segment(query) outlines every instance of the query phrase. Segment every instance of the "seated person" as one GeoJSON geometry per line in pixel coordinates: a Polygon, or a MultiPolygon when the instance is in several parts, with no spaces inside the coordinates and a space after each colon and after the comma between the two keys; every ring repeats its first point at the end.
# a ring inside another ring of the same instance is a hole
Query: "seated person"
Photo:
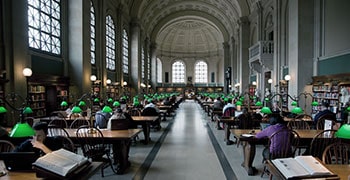
{"type": "MultiPolygon", "coordinates": [[[[279,113],[274,113],[276,114],[271,114],[270,119],[269,117],[270,124],[271,125],[261,131],[255,135],[255,138],[259,139],[263,138],[267,138],[274,134],[276,132],[280,130],[288,128],[283,118],[279,113]]],[[[279,143],[283,143],[279,141],[281,141],[281,138],[275,137],[277,138],[271,139],[271,144],[273,144],[269,147],[265,147],[265,148],[263,151],[263,158],[265,159],[269,159],[270,152],[274,152],[278,151],[279,143]]]]}
{"type": "Polygon", "coordinates": [[[103,128],[107,128],[107,123],[111,116],[112,116],[111,113],[106,113],[101,111],[103,110],[100,110],[96,112],[95,117],[95,127],[97,127],[103,129],[103,128]]]}
{"type": "MultiPolygon", "coordinates": [[[[124,120],[125,122],[125,127],[127,128],[120,128],[123,129],[128,129],[128,125],[129,127],[128,123],[129,123],[124,114],[121,108],[117,108],[114,112],[112,116],[109,119],[107,125],[107,129],[109,129],[110,130],[112,126],[112,121],[118,120],[120,121],[124,120]]],[[[122,125],[121,123],[120,125],[124,127],[123,123],[122,125]]]]}
{"type": "Polygon", "coordinates": [[[253,127],[252,117],[248,111],[248,109],[246,106],[244,109],[243,107],[242,113],[243,114],[241,114],[237,117],[239,121],[239,129],[252,129],[253,127]]]}
{"type": "Polygon", "coordinates": [[[227,103],[223,106],[222,110],[223,114],[225,113],[226,109],[230,108],[232,108],[230,107],[235,108],[235,105],[231,103],[233,101],[230,99],[228,99],[227,103]]]}
{"type": "Polygon", "coordinates": [[[319,119],[321,117],[327,114],[329,114],[333,116],[335,120],[336,118],[336,114],[334,113],[330,110],[329,111],[330,104],[327,102],[323,102],[322,105],[322,110],[317,113],[314,118],[314,124],[317,124],[317,122],[319,119]]]}
{"type": "Polygon", "coordinates": [[[13,152],[35,152],[38,156],[44,155],[53,151],[63,148],[62,140],[59,139],[55,137],[47,137],[48,131],[48,124],[44,122],[38,122],[33,125],[33,128],[35,132],[35,134],[32,139],[28,139],[22,143],[18,146],[16,148],[13,152]]]}
{"type": "Polygon", "coordinates": [[[218,97],[214,102],[212,107],[214,111],[215,110],[222,110],[224,106],[224,102],[222,101],[221,97],[218,97]]]}

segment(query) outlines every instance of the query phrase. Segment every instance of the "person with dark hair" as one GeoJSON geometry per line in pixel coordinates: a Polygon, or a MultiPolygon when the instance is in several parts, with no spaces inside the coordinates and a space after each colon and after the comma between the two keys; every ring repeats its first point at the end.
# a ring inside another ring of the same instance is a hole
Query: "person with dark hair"
{"type": "Polygon", "coordinates": [[[319,118],[327,114],[329,114],[333,116],[335,120],[336,118],[336,114],[334,113],[330,110],[329,111],[330,104],[328,102],[324,101],[322,104],[322,110],[317,113],[314,118],[314,123],[316,126],[318,119],[319,121],[319,118]]]}
{"type": "Polygon", "coordinates": [[[108,121],[112,115],[112,114],[107,112],[103,112],[102,109],[104,106],[104,105],[103,103],[100,107],[100,110],[96,112],[95,117],[95,127],[97,127],[101,129],[106,128],[107,128],[107,125],[108,121]]]}
{"type": "Polygon", "coordinates": [[[13,152],[35,152],[38,156],[46,154],[64,147],[61,140],[55,137],[47,137],[48,131],[48,124],[44,122],[38,122],[33,125],[33,128],[35,132],[35,134],[32,139],[28,139],[22,143],[18,146],[16,148],[13,152]]]}
{"type": "MultiPolygon", "coordinates": [[[[259,139],[263,138],[267,138],[274,134],[274,133],[286,128],[287,128],[287,126],[282,116],[278,113],[273,113],[275,114],[271,114],[269,118],[270,124],[271,125],[261,131],[255,135],[255,138],[259,139]]],[[[273,146],[267,147],[263,150],[263,157],[266,159],[268,159],[270,152],[273,152],[278,151],[279,145],[283,139],[282,137],[276,137],[273,139],[271,139],[272,145],[273,146]]]]}

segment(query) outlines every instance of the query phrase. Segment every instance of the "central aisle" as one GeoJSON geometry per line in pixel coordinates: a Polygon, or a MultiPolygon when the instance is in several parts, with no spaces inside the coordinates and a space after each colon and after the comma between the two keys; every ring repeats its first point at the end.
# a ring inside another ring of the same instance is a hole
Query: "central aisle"
{"type": "Polygon", "coordinates": [[[205,119],[206,114],[202,111],[197,103],[192,100],[185,100],[179,107],[174,118],[173,124],[159,150],[145,177],[146,180],[182,179],[182,180],[205,179],[226,179],[225,175],[223,171],[207,131],[205,119]]]}

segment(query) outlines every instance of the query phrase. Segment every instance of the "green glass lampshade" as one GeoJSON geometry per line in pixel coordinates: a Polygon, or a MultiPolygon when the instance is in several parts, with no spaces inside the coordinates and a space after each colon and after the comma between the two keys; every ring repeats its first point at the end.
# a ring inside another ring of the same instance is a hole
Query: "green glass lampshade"
{"type": "Polygon", "coordinates": [[[140,105],[139,101],[136,101],[132,104],[135,106],[136,106],[140,105]]]}
{"type": "Polygon", "coordinates": [[[6,113],[7,111],[7,110],[4,106],[0,106],[0,113],[6,113]]]}
{"type": "Polygon", "coordinates": [[[350,106],[346,108],[346,111],[350,112],[350,106]]]}
{"type": "Polygon", "coordinates": [[[113,102],[113,100],[114,99],[110,98],[107,100],[109,103],[113,102]]]}
{"type": "Polygon", "coordinates": [[[118,101],[114,101],[113,106],[115,107],[119,107],[120,106],[120,102],[118,101]]]}
{"type": "Polygon", "coordinates": [[[295,114],[302,114],[303,112],[303,111],[300,107],[296,107],[292,109],[291,112],[295,114]]]}
{"type": "Polygon", "coordinates": [[[337,131],[335,135],[339,138],[350,139],[350,124],[343,124],[337,131]]]}
{"type": "Polygon", "coordinates": [[[110,113],[113,112],[112,108],[106,105],[106,106],[103,107],[102,112],[106,113],[110,113]]]}
{"type": "Polygon", "coordinates": [[[60,105],[63,107],[69,106],[68,105],[67,101],[62,101],[60,105]]]}
{"type": "Polygon", "coordinates": [[[228,98],[225,97],[224,100],[226,102],[228,102],[228,98]]]}
{"type": "Polygon", "coordinates": [[[270,108],[266,106],[264,107],[260,110],[261,113],[268,114],[272,114],[272,112],[270,108]]]}
{"type": "Polygon", "coordinates": [[[261,101],[257,101],[255,104],[255,106],[262,106],[262,102],[261,101]]]}
{"type": "Polygon", "coordinates": [[[271,100],[268,98],[263,99],[267,102],[269,102],[271,100]]]}
{"type": "Polygon", "coordinates": [[[237,106],[241,106],[243,103],[241,101],[237,101],[236,104],[237,106]]]}
{"type": "Polygon", "coordinates": [[[100,101],[99,98],[95,98],[93,101],[96,103],[100,101]]]}
{"type": "Polygon", "coordinates": [[[86,106],[86,105],[85,101],[80,101],[78,105],[79,106],[86,106]]]}
{"type": "Polygon", "coordinates": [[[35,132],[29,124],[25,122],[26,123],[17,123],[12,130],[10,134],[10,137],[27,137],[35,135],[35,132]]]}
{"type": "Polygon", "coordinates": [[[291,104],[291,106],[297,106],[297,102],[295,101],[294,100],[291,104]]]}
{"type": "Polygon", "coordinates": [[[240,99],[240,101],[244,101],[244,97],[240,97],[239,101],[240,99]]]}
{"type": "Polygon", "coordinates": [[[81,113],[82,111],[82,109],[78,106],[74,106],[72,109],[72,113],[81,113]]]}
{"type": "Polygon", "coordinates": [[[32,109],[28,106],[23,109],[23,114],[29,114],[33,113],[32,109]]]}
{"type": "Polygon", "coordinates": [[[317,101],[314,101],[310,104],[313,106],[318,106],[319,105],[317,101]]]}

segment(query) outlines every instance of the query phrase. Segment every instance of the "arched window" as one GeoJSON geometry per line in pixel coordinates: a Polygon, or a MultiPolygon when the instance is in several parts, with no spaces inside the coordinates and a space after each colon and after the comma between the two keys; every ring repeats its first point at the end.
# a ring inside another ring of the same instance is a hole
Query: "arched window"
{"type": "Polygon", "coordinates": [[[147,57],[147,77],[150,81],[151,77],[151,72],[150,67],[151,69],[151,62],[150,55],[148,52],[147,57]]]}
{"type": "Polygon", "coordinates": [[[128,35],[125,29],[123,29],[122,40],[122,56],[123,62],[122,60],[123,64],[123,73],[126,75],[128,75],[129,69],[129,51],[128,47],[129,49],[128,40],[128,35]]]}
{"type": "Polygon", "coordinates": [[[156,69],[157,75],[157,81],[158,83],[162,83],[162,63],[160,59],[158,57],[157,59],[157,63],[156,61],[157,65],[156,64],[157,71],[156,69]]]}
{"type": "Polygon", "coordinates": [[[91,64],[95,65],[96,63],[96,22],[95,11],[92,2],[89,3],[91,3],[90,12],[90,44],[91,42],[90,47],[91,63],[91,64]]]}
{"type": "Polygon", "coordinates": [[[106,68],[109,70],[115,70],[115,63],[116,65],[115,58],[115,51],[116,49],[115,44],[116,46],[115,37],[115,26],[113,20],[109,14],[106,18],[106,68]]]}
{"type": "Polygon", "coordinates": [[[194,69],[195,73],[195,83],[207,83],[208,81],[208,67],[207,63],[201,60],[201,61],[196,62],[194,69]]]}
{"type": "Polygon", "coordinates": [[[142,46],[141,53],[141,74],[142,82],[144,80],[145,74],[145,52],[143,47],[142,46]]]}
{"type": "Polygon", "coordinates": [[[172,68],[172,82],[175,83],[185,83],[185,66],[183,62],[181,61],[177,61],[173,63],[172,68]]]}
{"type": "Polygon", "coordinates": [[[29,47],[35,49],[58,55],[62,54],[61,53],[61,4],[60,0],[28,0],[28,37],[29,47]]]}

